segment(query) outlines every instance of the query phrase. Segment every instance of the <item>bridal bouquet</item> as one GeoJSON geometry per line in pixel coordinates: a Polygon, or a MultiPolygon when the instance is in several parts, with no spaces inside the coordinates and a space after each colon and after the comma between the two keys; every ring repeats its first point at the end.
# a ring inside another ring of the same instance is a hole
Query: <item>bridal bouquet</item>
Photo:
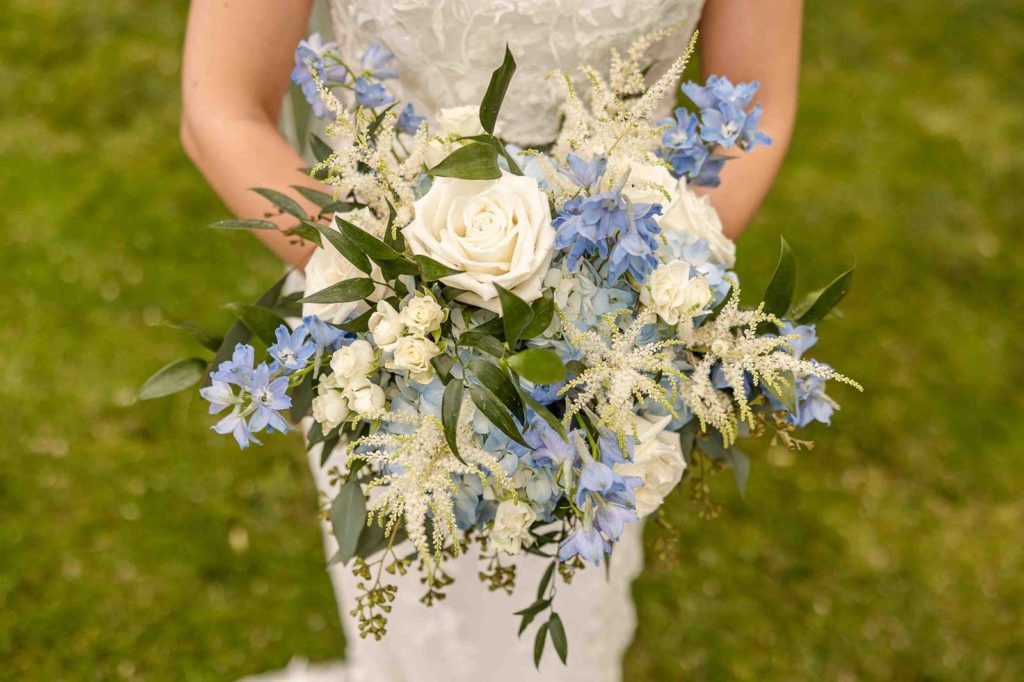
{"type": "MultiPolygon", "coordinates": [[[[693,46],[648,88],[641,55],[665,33],[642,38],[624,55],[613,52],[609,76],[581,66],[591,93],[586,104],[565,74],[564,120],[558,139],[547,149],[523,149],[505,144],[497,134],[499,110],[516,65],[508,49],[480,105],[436,111],[434,128],[409,105],[400,108],[382,82],[395,76],[388,51],[373,46],[354,64],[315,36],[298,46],[294,76],[334,144],[311,139],[318,162],[308,171],[334,192],[295,188],[321,211],[311,217],[291,198],[273,190],[256,190],[297,221],[288,233],[318,246],[305,270],[306,294],[282,296],[280,281],[255,304],[233,306],[239,320],[223,339],[196,332],[216,354],[201,394],[221,418],[212,428],[247,448],[265,431],[285,432],[311,414],[308,442],[323,447],[322,463],[336,447],[344,447],[346,466],[331,472],[341,489],[325,510],[339,543],[337,557],[363,578],[355,612],[363,636],[382,637],[396,593],[387,576],[418,568],[426,576],[425,604],[440,598],[449,581],[443,563],[475,549],[488,563],[481,575],[491,589],[510,589],[516,574],[509,556],[528,552],[550,560],[535,602],[520,611],[523,630],[540,617],[534,656],[539,659],[548,638],[564,661],[567,639],[552,599],[556,572],[566,582],[588,563],[598,565],[613,552],[625,526],[653,514],[686,475],[705,514],[713,511],[704,477],[713,469],[730,466],[742,487],[749,465],[736,444],[740,438],[769,434],[793,449],[809,445],[793,431],[813,421],[828,422],[837,403],[824,391],[827,380],[857,384],[805,355],[816,339],[815,325],[845,296],[852,274],[847,272],[803,303],[794,306],[795,262],[786,244],[762,304],[742,307],[733,248],[701,187],[715,186],[726,160],[771,142],[758,128],[757,84],[718,78],[681,87],[691,104],[666,120],[654,120],[658,103],[675,89],[693,46]],[[258,363],[251,337],[266,347],[267,359],[258,363]]],[[[142,397],[156,397],[193,384],[206,375],[207,361],[197,358],[166,366],[143,387],[142,397]]],[[[222,228],[279,229],[267,220],[229,220],[214,225],[222,228]]]]}

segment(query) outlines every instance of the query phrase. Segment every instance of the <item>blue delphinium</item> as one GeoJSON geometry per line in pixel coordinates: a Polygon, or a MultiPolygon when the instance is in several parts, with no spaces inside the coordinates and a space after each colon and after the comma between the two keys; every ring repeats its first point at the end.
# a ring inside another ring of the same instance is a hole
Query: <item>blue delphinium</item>
{"type": "Polygon", "coordinates": [[[361,58],[361,64],[365,71],[372,75],[375,79],[382,80],[397,78],[398,73],[390,64],[394,57],[393,53],[378,44],[370,44],[364,52],[361,58]]]}
{"type": "Polygon", "coordinates": [[[252,381],[254,366],[254,349],[251,345],[243,344],[237,344],[235,348],[231,359],[221,363],[211,375],[213,381],[237,385],[244,388],[248,388],[252,381]]]}
{"type": "Polygon", "coordinates": [[[675,118],[669,118],[659,121],[660,126],[670,126],[663,132],[660,156],[670,163],[676,177],[697,177],[710,154],[698,133],[699,117],[683,108],[676,108],[675,118]]]}
{"type": "Polygon", "coordinates": [[[315,352],[317,345],[315,341],[308,340],[308,331],[304,325],[300,325],[293,331],[289,330],[287,326],[281,325],[275,331],[276,343],[268,348],[268,352],[274,361],[271,367],[272,372],[283,368],[286,373],[291,373],[304,368],[315,352]]]}
{"type": "Polygon", "coordinates": [[[276,430],[285,433],[292,428],[278,411],[290,408],[292,401],[287,392],[289,385],[288,377],[282,376],[275,377],[267,364],[261,363],[254,371],[250,389],[251,400],[255,410],[249,422],[249,427],[252,431],[257,433],[265,428],[269,431],[276,430]]]}
{"type": "Polygon", "coordinates": [[[409,135],[415,135],[427,117],[417,115],[412,104],[408,103],[398,117],[396,124],[397,129],[402,132],[409,135]]]}
{"type": "Polygon", "coordinates": [[[361,76],[356,79],[354,86],[355,99],[357,104],[369,108],[375,108],[391,104],[395,101],[382,84],[378,83],[372,83],[364,77],[361,76]]]}
{"type": "Polygon", "coordinates": [[[605,540],[592,521],[585,518],[580,528],[576,529],[569,537],[559,545],[558,560],[564,562],[578,555],[583,559],[599,566],[602,558],[610,553],[611,549],[609,542],[605,540]]]}
{"type": "Polygon", "coordinates": [[[661,232],[655,217],[661,214],[661,206],[657,204],[633,204],[633,220],[628,222],[626,229],[619,234],[619,238],[612,250],[609,261],[608,282],[616,282],[623,273],[628,272],[640,283],[644,282],[648,276],[659,264],[653,253],[657,248],[659,243],[656,236],[661,232]]]}
{"type": "Polygon", "coordinates": [[[815,376],[806,376],[798,379],[796,383],[796,412],[790,416],[790,421],[798,427],[803,427],[815,421],[830,425],[831,415],[840,406],[825,393],[825,379],[815,376]]]}
{"type": "Polygon", "coordinates": [[[320,95],[312,72],[316,73],[317,78],[323,83],[332,80],[344,81],[347,76],[346,70],[340,66],[328,66],[324,59],[325,54],[338,48],[335,42],[325,43],[319,34],[315,33],[301,41],[296,49],[294,57],[295,65],[291,73],[291,80],[299,86],[307,102],[311,105],[314,116],[324,119],[333,120],[335,116],[327,107],[320,95]]]}
{"type": "Polygon", "coordinates": [[[593,191],[606,171],[608,161],[606,155],[602,154],[595,157],[588,162],[572,152],[567,155],[568,168],[559,170],[575,184],[581,188],[593,191]]]}
{"type": "Polygon", "coordinates": [[[247,448],[249,444],[263,445],[260,441],[254,437],[243,413],[236,407],[231,413],[219,421],[211,428],[217,433],[221,435],[231,434],[235,439],[241,449],[247,448]]]}

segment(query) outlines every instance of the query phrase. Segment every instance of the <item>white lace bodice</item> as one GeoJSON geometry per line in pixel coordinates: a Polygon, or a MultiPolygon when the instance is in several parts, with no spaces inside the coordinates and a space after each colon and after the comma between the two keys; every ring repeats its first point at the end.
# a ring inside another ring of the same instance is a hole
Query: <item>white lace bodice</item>
{"type": "Polygon", "coordinates": [[[564,95],[564,85],[556,79],[545,80],[545,75],[557,68],[568,72],[582,85],[575,67],[584,62],[605,69],[611,46],[624,51],[637,36],[681,22],[684,28],[653,48],[654,69],[677,56],[688,40],[698,19],[705,0],[330,0],[335,36],[346,54],[359,53],[370,41],[379,43],[395,53],[400,83],[388,85],[402,100],[411,101],[426,115],[445,107],[480,103],[492,72],[500,63],[506,41],[510,46],[518,66],[500,115],[501,134],[508,140],[522,144],[551,142],[557,135],[558,109],[564,95]]]}

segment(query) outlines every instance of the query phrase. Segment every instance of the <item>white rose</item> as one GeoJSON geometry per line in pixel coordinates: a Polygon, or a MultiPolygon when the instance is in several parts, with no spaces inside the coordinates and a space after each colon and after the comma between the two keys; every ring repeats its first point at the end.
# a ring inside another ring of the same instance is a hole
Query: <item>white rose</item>
{"type": "Polygon", "coordinates": [[[524,545],[528,547],[533,543],[534,539],[529,530],[531,524],[535,522],[537,518],[536,512],[526,503],[513,500],[507,500],[500,503],[496,511],[494,525],[491,534],[491,540],[496,548],[512,555],[519,553],[524,545]]]}
{"type": "Polygon", "coordinates": [[[363,376],[357,378],[350,383],[345,391],[351,409],[361,415],[366,415],[382,409],[385,403],[385,393],[381,387],[372,383],[367,377],[363,376]]]}
{"type": "MultiPolygon", "coordinates": [[[[325,243],[323,247],[315,250],[305,266],[305,294],[312,294],[351,278],[366,276],[329,244],[325,243]]],[[[315,315],[332,324],[340,324],[346,322],[352,313],[365,310],[366,306],[361,300],[352,302],[324,304],[307,303],[303,304],[303,316],[315,315]]],[[[373,217],[366,208],[343,214],[344,219],[378,236],[379,229],[373,217]]],[[[370,298],[379,298],[383,293],[383,287],[379,287],[370,298]]],[[[380,280],[379,269],[375,265],[376,279],[380,280]]],[[[332,222],[329,228],[337,230],[336,224],[332,222]]]]}
{"type": "Polygon", "coordinates": [[[458,300],[500,313],[496,284],[508,289],[527,302],[540,297],[543,279],[550,263],[555,235],[551,222],[547,198],[533,178],[504,173],[501,178],[494,180],[466,180],[442,177],[436,179],[427,194],[415,203],[415,219],[402,231],[413,254],[428,256],[462,272],[443,279],[444,283],[466,291],[458,300]]]}
{"type": "Polygon", "coordinates": [[[331,368],[337,378],[339,385],[344,386],[350,383],[357,378],[364,377],[372,370],[375,359],[375,351],[369,342],[359,339],[333,353],[330,363],[331,368]]]}
{"type": "Polygon", "coordinates": [[[667,168],[659,164],[647,163],[638,163],[627,166],[624,164],[615,175],[619,178],[628,169],[630,174],[622,192],[632,203],[648,203],[661,205],[663,214],[668,213],[679,200],[678,182],[667,168]]]}
{"type": "MultiPolygon", "coordinates": [[[[469,137],[481,134],[485,132],[479,120],[479,107],[474,105],[442,108],[436,116],[436,126],[431,130],[436,136],[446,139],[450,137],[469,137]]],[[[441,162],[449,152],[445,145],[433,139],[428,145],[426,156],[426,162],[428,166],[434,166],[441,162]]]]}
{"type": "Polygon", "coordinates": [[[328,388],[321,383],[318,396],[312,400],[312,411],[314,419],[322,425],[324,433],[330,432],[348,419],[350,412],[348,401],[343,394],[338,391],[328,388]]]}
{"type": "Polygon", "coordinates": [[[640,299],[645,306],[652,310],[668,324],[676,324],[682,320],[691,318],[699,314],[712,299],[712,293],[707,282],[703,277],[690,275],[690,265],[684,261],[675,261],[661,265],[652,272],[641,292],[640,299]]]}
{"type": "Polygon", "coordinates": [[[631,461],[614,465],[614,471],[619,474],[638,477],[643,481],[643,485],[635,491],[637,514],[642,517],[647,516],[660,507],[666,497],[680,482],[686,465],[675,433],[666,432],[665,428],[671,420],[671,416],[665,416],[652,421],[643,417],[638,417],[638,431],[639,441],[631,461]]]}
{"type": "Polygon", "coordinates": [[[430,362],[432,358],[440,353],[440,348],[433,342],[422,336],[403,336],[398,342],[394,350],[393,359],[386,364],[388,369],[409,371],[411,379],[420,383],[430,383],[433,377],[433,368],[430,362]]]}
{"type": "Polygon", "coordinates": [[[433,297],[426,295],[416,295],[406,304],[400,315],[401,320],[407,328],[416,333],[425,334],[437,330],[444,318],[444,311],[433,297]]]}
{"type": "Polygon", "coordinates": [[[659,225],[665,230],[680,233],[687,233],[708,242],[714,261],[732,268],[735,262],[735,243],[724,235],[721,221],[708,196],[699,196],[694,192],[681,180],[678,186],[678,199],[672,207],[664,210],[659,225]]]}
{"type": "Polygon", "coordinates": [[[368,321],[368,330],[372,334],[374,343],[384,351],[393,351],[405,331],[405,326],[398,311],[386,301],[378,301],[376,311],[372,313],[368,321]]]}

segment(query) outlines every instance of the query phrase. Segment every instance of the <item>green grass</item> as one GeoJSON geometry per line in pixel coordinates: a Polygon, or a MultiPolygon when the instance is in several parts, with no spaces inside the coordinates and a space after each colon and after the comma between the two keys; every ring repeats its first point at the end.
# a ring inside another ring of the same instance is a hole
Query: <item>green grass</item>
{"type": "MultiPolygon", "coordinates": [[[[1019,679],[1024,676],[1024,549],[1024,471],[1023,252],[1024,124],[1024,8],[1014,1],[936,3],[809,3],[800,116],[790,157],[763,212],[741,244],[741,269],[750,295],[760,292],[772,268],[780,232],[801,258],[800,286],[809,291],[856,259],[856,284],[839,317],[822,326],[821,357],[863,382],[866,393],[835,389],[844,407],[833,430],[815,429],[816,449],[795,456],[765,447],[752,447],[753,470],[746,500],[739,500],[728,474],[713,482],[723,512],[716,521],[700,521],[682,494],[669,512],[679,538],[677,563],[652,557],[635,590],[642,623],[627,660],[627,679],[1019,679]]],[[[159,322],[178,317],[221,328],[229,316],[209,303],[250,299],[275,278],[280,266],[252,240],[201,228],[226,213],[177,146],[178,72],[185,3],[9,0],[0,7],[0,429],[0,679],[223,679],[282,665],[296,652],[316,660],[337,657],[344,647],[320,553],[315,497],[297,437],[243,453],[211,433],[199,402],[186,397],[133,405],[133,390],[154,368],[195,348],[159,322]]]]}

